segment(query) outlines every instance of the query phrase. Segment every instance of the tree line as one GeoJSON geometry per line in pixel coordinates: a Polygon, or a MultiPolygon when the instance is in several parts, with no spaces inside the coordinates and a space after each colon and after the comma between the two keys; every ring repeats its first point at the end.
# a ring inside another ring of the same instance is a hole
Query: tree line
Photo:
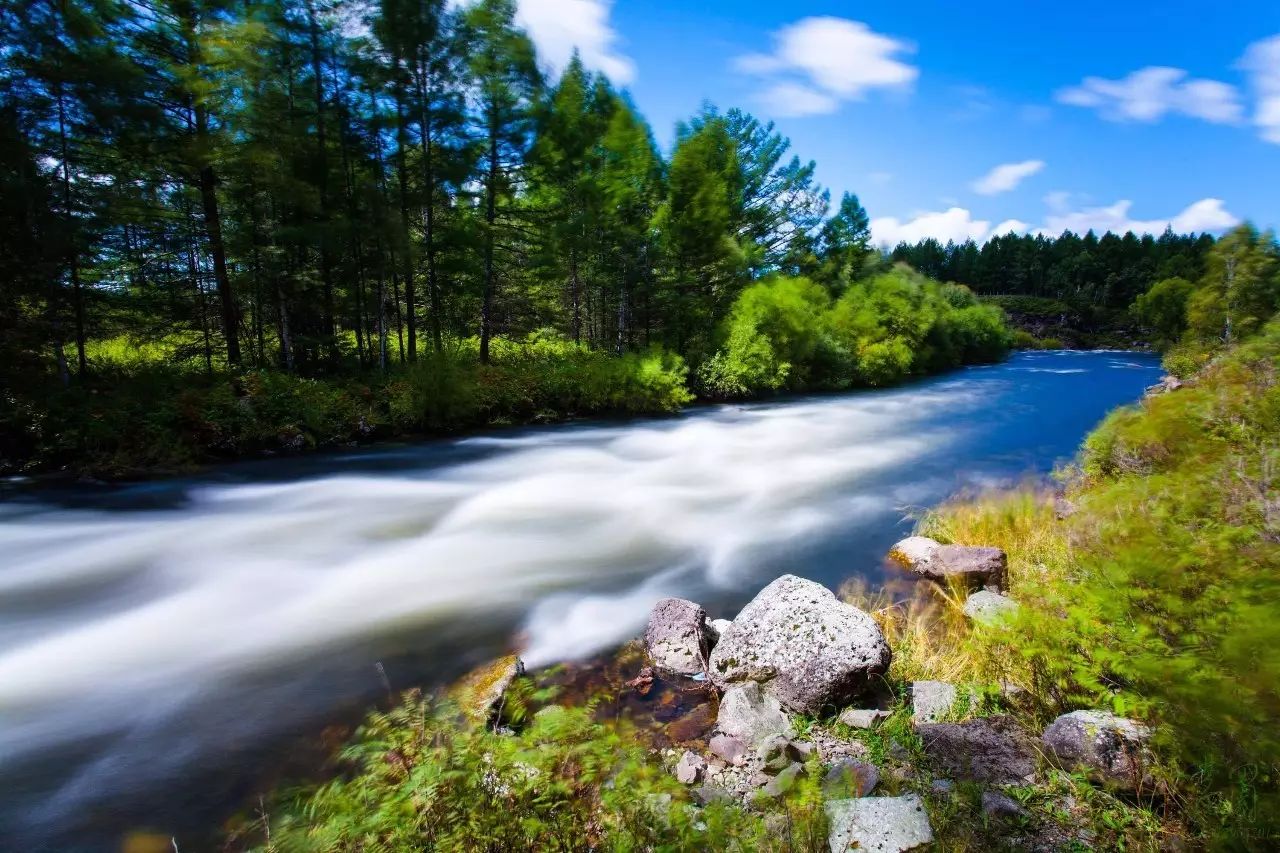
{"type": "Polygon", "coordinates": [[[942,243],[932,237],[913,244],[901,243],[890,252],[892,260],[903,262],[936,279],[965,284],[979,294],[1029,296],[1058,300],[1071,305],[1085,305],[1111,309],[1126,309],[1157,280],[1177,277],[1194,281],[1204,275],[1207,255],[1216,242],[1210,233],[1178,235],[1168,228],[1161,236],[1105,233],[1100,238],[1092,230],[1081,236],[1068,231],[1055,238],[1039,234],[1008,234],[993,237],[980,245],[972,240],[942,243]]]}
{"type": "Polygon", "coordinates": [[[83,381],[108,360],[103,342],[163,346],[167,359],[214,370],[264,367],[312,376],[394,365],[468,345],[487,363],[496,337],[548,333],[587,348],[618,353],[662,345],[697,362],[714,352],[716,328],[746,284],[770,273],[805,274],[835,289],[858,276],[868,257],[868,216],[852,194],[836,205],[774,127],[738,110],[706,109],[679,128],[668,157],[627,95],[575,58],[555,81],[546,79],[530,38],[516,25],[514,0],[480,0],[464,7],[440,0],[38,0],[0,11],[0,270],[5,362],[16,377],[83,381]]]}

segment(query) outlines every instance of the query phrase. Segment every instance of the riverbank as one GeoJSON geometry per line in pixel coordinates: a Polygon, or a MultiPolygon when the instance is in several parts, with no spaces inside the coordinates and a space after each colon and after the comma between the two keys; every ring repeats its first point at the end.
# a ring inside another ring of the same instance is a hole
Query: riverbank
{"type": "MultiPolygon", "coordinates": [[[[671,745],[636,735],[635,722],[592,716],[603,700],[516,718],[478,735],[477,756],[498,756],[493,765],[454,765],[458,778],[501,778],[503,787],[451,783],[433,803],[451,811],[450,822],[476,820],[517,834],[530,825],[572,845],[565,825],[545,823],[527,810],[538,802],[556,803],[602,831],[601,844],[664,843],[678,849],[771,836],[779,849],[821,850],[838,830],[855,839],[868,825],[900,827],[893,849],[908,849],[929,838],[945,849],[1071,849],[1268,848],[1280,837],[1275,819],[1280,745],[1271,734],[1280,693],[1280,659],[1271,616],[1280,604],[1280,536],[1271,477],[1280,422],[1280,326],[1214,360],[1186,386],[1162,388],[1137,406],[1119,409],[1090,436],[1061,496],[1019,490],[951,503],[923,517],[917,530],[938,542],[997,547],[1005,557],[999,588],[1017,607],[992,597],[978,608],[962,583],[935,590],[927,583],[896,603],[851,587],[842,596],[873,619],[893,658],[882,678],[889,693],[879,705],[833,693],[809,709],[802,694],[777,693],[779,668],[765,682],[765,692],[790,710],[784,742],[747,750],[744,762],[762,762],[745,803],[715,794],[741,776],[735,744],[709,739],[711,732],[742,740],[724,714],[741,680],[716,664],[745,657],[719,644],[763,635],[794,649],[797,636],[762,629],[755,603],[705,637],[695,611],[692,628],[671,635],[710,649],[706,671],[723,691],[692,736],[671,745]],[[608,772],[567,796],[557,773],[568,755],[602,757],[607,753],[625,757],[628,798],[607,796],[608,772]],[[470,795],[525,824],[491,821],[466,806],[470,795]],[[921,702],[928,697],[934,720],[920,719],[921,702]],[[549,721],[576,721],[561,731],[549,721]]],[[[400,771],[361,746],[408,736],[410,730],[379,716],[349,750],[354,774],[318,793],[280,801],[274,845],[299,850],[322,838],[328,849],[348,849],[360,826],[397,847],[369,824],[387,802],[413,802],[418,770],[433,779],[440,753],[418,749],[400,771]]],[[[558,707],[554,682],[535,674],[529,708],[558,707]]],[[[635,660],[613,692],[654,690],[652,679],[635,660]]],[[[440,815],[424,805],[400,814],[396,825],[415,834],[440,815]]],[[[907,562],[928,567],[938,546],[919,540],[898,550],[907,562]]],[[[649,666],[671,668],[670,643],[655,643],[652,626],[672,619],[650,621],[649,666]]],[[[778,720],[766,699],[747,718],[778,720]]],[[[447,719],[434,717],[427,731],[447,730],[447,719]]],[[[791,630],[814,620],[787,617],[791,630]]],[[[405,706],[422,714],[421,699],[405,706]]]]}

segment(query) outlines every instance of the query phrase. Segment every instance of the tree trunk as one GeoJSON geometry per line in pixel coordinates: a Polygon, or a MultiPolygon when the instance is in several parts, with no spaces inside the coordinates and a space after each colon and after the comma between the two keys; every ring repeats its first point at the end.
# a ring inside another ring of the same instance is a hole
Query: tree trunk
{"type": "Polygon", "coordinates": [[[438,354],[442,351],[441,298],[439,291],[436,266],[435,227],[434,207],[435,203],[435,178],[431,112],[427,99],[426,73],[420,62],[417,83],[420,114],[419,121],[423,162],[424,196],[423,212],[427,283],[430,306],[430,324],[434,351],[438,354]]]}
{"type": "Polygon", "coordinates": [[[480,351],[479,355],[481,364],[488,364],[492,326],[493,305],[496,287],[494,258],[495,248],[496,195],[499,165],[496,109],[490,106],[486,195],[484,254],[484,283],[481,316],[480,351]]]}
{"type": "MultiPolygon", "coordinates": [[[[67,136],[64,93],[60,77],[54,90],[57,104],[62,180],[64,215],[66,222],[67,264],[73,288],[73,302],[79,379],[83,380],[88,374],[86,351],[85,314],[77,244],[77,235],[72,208],[69,171],[69,148],[67,136]]],[[[65,371],[65,357],[59,340],[57,347],[60,370],[65,371]]],[[[63,15],[67,13],[63,3],[63,15]]]]}
{"type": "Polygon", "coordinates": [[[316,105],[316,126],[317,182],[320,206],[320,238],[319,242],[324,315],[323,329],[327,339],[327,355],[331,364],[337,364],[337,351],[332,264],[328,235],[331,216],[328,188],[328,175],[324,87],[321,66],[321,53],[319,41],[319,27],[313,3],[307,0],[306,5],[308,16],[312,68],[316,105]]]}
{"type": "MultiPolygon", "coordinates": [[[[408,202],[408,185],[406,160],[407,138],[406,121],[404,113],[404,87],[401,78],[401,60],[396,56],[394,63],[396,78],[394,93],[397,121],[397,176],[399,188],[402,240],[404,255],[405,296],[407,307],[408,358],[411,362],[416,360],[416,297],[414,283],[413,256],[409,225],[408,202]]],[[[397,313],[399,313],[399,298],[397,294],[397,313]]],[[[403,362],[404,349],[402,340],[401,349],[403,362]]]]}

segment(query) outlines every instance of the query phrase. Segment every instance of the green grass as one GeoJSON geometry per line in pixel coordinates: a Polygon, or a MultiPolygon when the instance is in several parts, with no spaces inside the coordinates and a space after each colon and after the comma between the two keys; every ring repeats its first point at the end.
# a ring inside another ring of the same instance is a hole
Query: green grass
{"type": "Polygon", "coordinates": [[[1189,387],[1116,411],[1088,437],[1078,467],[1065,473],[1069,498],[1079,509],[1066,521],[1055,520],[1051,496],[1029,488],[957,500],[924,516],[917,531],[941,541],[1000,546],[1009,553],[1011,593],[1024,605],[1017,617],[1001,628],[973,628],[962,622],[947,596],[909,601],[876,613],[896,649],[891,678],[934,678],[989,686],[1010,680],[1025,692],[1008,707],[1035,731],[1061,712],[1083,707],[1102,707],[1142,719],[1155,727],[1156,788],[1138,801],[1121,800],[1072,780],[1073,798],[1089,807],[1083,818],[1109,846],[1151,850],[1173,835],[1196,848],[1271,849],[1280,839],[1280,732],[1280,621],[1280,508],[1275,477],[1280,467],[1280,324],[1274,322],[1253,340],[1210,359],[1189,387]]]}

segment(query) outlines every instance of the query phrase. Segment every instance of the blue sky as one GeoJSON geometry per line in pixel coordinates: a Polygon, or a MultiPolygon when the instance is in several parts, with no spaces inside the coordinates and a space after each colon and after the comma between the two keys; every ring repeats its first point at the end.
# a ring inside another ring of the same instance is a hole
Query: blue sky
{"type": "Polygon", "coordinates": [[[1280,1],[1234,0],[1230,3],[1132,2],[1020,3],[952,3],[757,2],[753,0],[521,0],[521,16],[549,65],[561,64],[575,45],[587,61],[626,86],[666,147],[677,121],[694,113],[704,101],[743,108],[776,123],[802,158],[817,160],[819,179],[834,192],[855,191],[868,209],[878,240],[984,237],[997,230],[1138,228],[1218,231],[1246,217],[1265,227],[1280,226],[1280,1]]]}

